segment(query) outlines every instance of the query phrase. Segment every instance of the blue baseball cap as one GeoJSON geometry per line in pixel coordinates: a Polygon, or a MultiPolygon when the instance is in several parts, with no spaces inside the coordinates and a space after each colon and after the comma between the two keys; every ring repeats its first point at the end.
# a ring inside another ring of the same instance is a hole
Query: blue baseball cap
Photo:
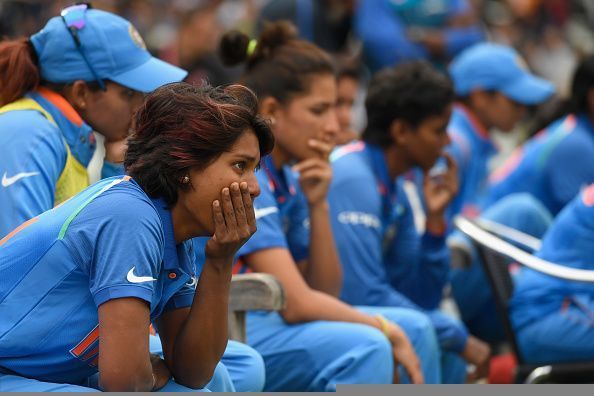
{"type": "Polygon", "coordinates": [[[60,16],[51,18],[43,29],[30,38],[37,54],[42,80],[55,83],[69,83],[77,80],[92,81],[96,80],[95,73],[99,79],[107,79],[134,90],[147,93],[167,83],[181,81],[188,73],[184,70],[154,57],[148,52],[141,36],[130,22],[114,14],[99,10],[89,9],[84,12],[84,27],[77,31],[81,47],[77,47],[73,37],[60,16]],[[92,66],[91,70],[82,52],[92,66]]]}
{"type": "Polygon", "coordinates": [[[549,82],[530,73],[524,61],[516,51],[509,47],[492,43],[480,43],[465,50],[454,59],[448,68],[454,83],[455,92],[459,96],[466,96],[476,89],[493,90],[501,93],[510,99],[521,104],[530,105],[541,103],[550,97],[554,92],[554,86],[549,82]]]}

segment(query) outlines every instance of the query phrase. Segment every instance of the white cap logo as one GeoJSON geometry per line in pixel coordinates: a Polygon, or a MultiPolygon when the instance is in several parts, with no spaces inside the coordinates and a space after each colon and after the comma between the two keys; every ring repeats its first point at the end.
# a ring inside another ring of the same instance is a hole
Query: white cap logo
{"type": "Polygon", "coordinates": [[[129,34],[132,40],[137,47],[141,48],[146,50],[146,46],[144,41],[139,33],[136,29],[132,24],[129,24],[129,29],[128,27],[129,34]]]}

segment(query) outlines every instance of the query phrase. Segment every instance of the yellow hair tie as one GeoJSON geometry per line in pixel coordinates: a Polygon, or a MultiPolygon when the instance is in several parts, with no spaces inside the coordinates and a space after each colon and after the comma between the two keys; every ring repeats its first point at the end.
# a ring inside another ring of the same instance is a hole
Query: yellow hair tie
{"type": "Polygon", "coordinates": [[[257,44],[257,40],[255,39],[251,39],[248,44],[246,53],[248,57],[252,55],[254,52],[256,48],[257,44]]]}
{"type": "Polygon", "coordinates": [[[390,331],[390,326],[388,321],[384,316],[380,315],[375,315],[375,318],[378,320],[380,324],[381,330],[386,337],[388,337],[390,336],[389,329],[390,331]]]}

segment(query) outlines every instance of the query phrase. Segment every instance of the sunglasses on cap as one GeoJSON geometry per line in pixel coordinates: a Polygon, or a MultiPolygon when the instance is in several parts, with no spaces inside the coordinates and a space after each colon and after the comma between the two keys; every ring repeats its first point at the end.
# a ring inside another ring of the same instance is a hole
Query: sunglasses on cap
{"type": "Polygon", "coordinates": [[[76,3],[75,5],[64,8],[61,12],[61,17],[73,39],[77,48],[101,89],[105,92],[106,88],[105,83],[98,76],[85,54],[78,32],[84,28],[86,24],[85,18],[85,14],[88,9],[92,9],[92,5],[89,3],[76,3]]]}

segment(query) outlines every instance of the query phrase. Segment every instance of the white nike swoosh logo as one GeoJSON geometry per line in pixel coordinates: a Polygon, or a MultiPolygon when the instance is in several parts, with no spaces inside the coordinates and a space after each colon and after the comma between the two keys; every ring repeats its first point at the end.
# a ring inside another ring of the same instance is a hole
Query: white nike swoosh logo
{"type": "Polygon", "coordinates": [[[198,280],[196,277],[191,277],[191,278],[186,284],[186,286],[195,288],[197,284],[198,280]]]}
{"type": "Polygon", "coordinates": [[[19,180],[23,178],[34,176],[39,174],[39,172],[22,172],[15,175],[11,177],[7,177],[6,171],[2,178],[2,182],[1,182],[3,187],[7,187],[15,183],[19,180]]]}
{"type": "Polygon", "coordinates": [[[136,276],[134,273],[135,266],[134,268],[133,266],[127,274],[127,280],[132,283],[141,283],[158,280],[149,276],[136,276]]]}
{"type": "Polygon", "coordinates": [[[261,209],[255,208],[254,210],[255,214],[255,218],[258,219],[264,217],[273,213],[277,213],[279,211],[277,207],[266,207],[264,208],[259,208],[261,209]]]}

